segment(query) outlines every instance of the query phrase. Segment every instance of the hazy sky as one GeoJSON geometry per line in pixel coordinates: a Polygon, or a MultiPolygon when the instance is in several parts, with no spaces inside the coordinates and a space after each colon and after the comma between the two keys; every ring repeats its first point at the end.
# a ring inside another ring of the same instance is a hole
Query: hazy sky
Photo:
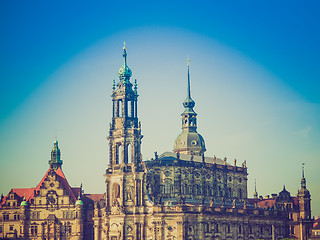
{"type": "Polygon", "coordinates": [[[47,170],[54,138],[58,137],[64,163],[63,170],[72,186],[83,184],[86,193],[101,193],[105,191],[103,175],[108,162],[106,138],[111,117],[111,92],[113,79],[118,80],[117,72],[122,62],[122,43],[127,42],[128,64],[138,82],[139,101],[138,113],[142,126],[143,140],[142,151],[144,160],[153,157],[154,152],[172,151],[175,138],[181,132],[180,119],[186,94],[187,75],[186,60],[190,56],[190,66],[192,97],[196,103],[195,110],[198,114],[198,130],[206,140],[207,156],[227,157],[231,163],[236,157],[239,165],[246,159],[248,168],[248,194],[252,196],[255,178],[259,195],[264,195],[280,192],[285,184],[288,191],[295,196],[300,185],[302,162],[306,164],[307,187],[311,191],[313,215],[320,215],[320,96],[319,92],[320,68],[320,28],[319,1],[222,1],[182,2],[118,1],[120,3],[72,1],[0,1],[0,82],[0,192],[6,195],[11,188],[35,187],[47,170]]]}

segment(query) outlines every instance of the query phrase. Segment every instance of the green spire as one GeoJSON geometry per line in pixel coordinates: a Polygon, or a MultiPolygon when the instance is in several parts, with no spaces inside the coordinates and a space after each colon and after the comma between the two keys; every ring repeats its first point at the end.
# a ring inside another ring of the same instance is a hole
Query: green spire
{"type": "Polygon", "coordinates": [[[123,53],[123,64],[121,68],[120,68],[118,72],[119,78],[122,81],[129,81],[130,77],[132,76],[132,72],[128,66],[127,65],[127,56],[125,44],[124,42],[123,53]]]}
{"type": "Polygon", "coordinates": [[[60,158],[61,157],[61,153],[60,150],[58,146],[58,140],[55,140],[53,148],[51,152],[51,160],[49,161],[49,165],[55,170],[57,170],[60,166],[61,168],[61,166],[63,162],[60,158]]]}

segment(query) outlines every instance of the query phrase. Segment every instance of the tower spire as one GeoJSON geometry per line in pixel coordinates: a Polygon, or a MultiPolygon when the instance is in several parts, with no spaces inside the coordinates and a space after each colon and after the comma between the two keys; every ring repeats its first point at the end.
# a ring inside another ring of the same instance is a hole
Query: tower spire
{"type": "Polygon", "coordinates": [[[306,188],[306,180],[304,176],[304,167],[305,163],[302,163],[302,173],[301,184],[301,188],[307,189],[306,188]]]}
{"type": "Polygon", "coordinates": [[[201,156],[206,150],[204,141],[201,135],[197,131],[197,115],[193,109],[195,103],[191,98],[190,75],[190,70],[189,57],[187,60],[187,96],[183,104],[185,111],[181,114],[182,118],[182,133],[176,138],[175,143],[174,152],[183,154],[196,155],[201,156]]]}
{"type": "Polygon", "coordinates": [[[137,86],[136,80],[134,84],[129,81],[132,74],[131,70],[127,65],[127,55],[125,43],[124,42],[123,53],[123,63],[118,72],[120,82],[116,84],[113,84],[112,93],[113,109],[112,120],[110,124],[110,129],[108,138],[109,142],[109,168],[111,173],[114,170],[128,171],[141,166],[140,155],[141,150],[140,146],[142,137],[137,114],[137,103],[138,99],[137,86]],[[115,165],[122,165],[126,167],[121,168],[115,165]],[[132,167],[127,167],[129,163],[132,167]]]}
{"type": "Polygon", "coordinates": [[[58,141],[59,140],[55,139],[53,148],[51,152],[51,160],[49,162],[50,167],[55,170],[57,170],[60,166],[61,168],[61,166],[63,162],[61,159],[61,153],[58,145],[58,141]]]}
{"type": "Polygon", "coordinates": [[[256,188],[256,178],[254,183],[255,185],[254,198],[258,198],[258,194],[256,188]]]}
{"type": "Polygon", "coordinates": [[[188,91],[187,98],[191,99],[190,84],[190,78],[189,69],[190,65],[189,56],[187,60],[188,74],[188,91]]]}

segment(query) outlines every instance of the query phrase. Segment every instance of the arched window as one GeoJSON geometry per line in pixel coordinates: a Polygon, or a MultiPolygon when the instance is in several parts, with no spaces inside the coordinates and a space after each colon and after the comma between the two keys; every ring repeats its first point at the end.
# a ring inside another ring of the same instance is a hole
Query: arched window
{"type": "Polygon", "coordinates": [[[122,117],[123,105],[122,100],[119,100],[118,103],[118,117],[122,117]]]}
{"type": "Polygon", "coordinates": [[[217,222],[215,225],[215,232],[218,233],[219,231],[219,224],[217,222]]]}
{"type": "Polygon", "coordinates": [[[166,179],[165,182],[164,193],[167,194],[171,194],[172,188],[172,181],[170,179],[166,179]]]}
{"type": "Polygon", "coordinates": [[[204,223],[204,229],[205,233],[209,233],[210,231],[210,224],[208,223],[204,223]]]}
{"type": "Polygon", "coordinates": [[[242,199],[242,191],[239,187],[238,191],[238,195],[239,199],[242,199]]]}
{"type": "Polygon", "coordinates": [[[230,233],[231,232],[231,228],[229,223],[227,226],[227,233],[230,233]]]}
{"type": "Polygon", "coordinates": [[[121,164],[122,162],[122,145],[120,144],[119,143],[116,147],[116,164],[121,164]]]}
{"type": "Polygon", "coordinates": [[[128,144],[128,155],[127,160],[128,158],[128,163],[132,163],[133,157],[132,159],[133,154],[132,149],[132,145],[130,144],[128,144]]]}
{"type": "Polygon", "coordinates": [[[242,234],[242,227],[243,226],[239,225],[239,234],[242,234]]]}

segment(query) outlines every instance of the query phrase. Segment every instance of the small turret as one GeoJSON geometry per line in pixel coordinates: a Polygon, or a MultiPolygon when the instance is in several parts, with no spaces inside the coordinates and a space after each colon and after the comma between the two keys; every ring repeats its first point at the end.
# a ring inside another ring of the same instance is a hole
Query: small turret
{"type": "Polygon", "coordinates": [[[258,198],[258,194],[256,188],[256,179],[255,181],[255,185],[254,198],[257,199],[258,198]]]}
{"type": "Polygon", "coordinates": [[[50,167],[55,170],[57,170],[60,166],[60,169],[63,162],[60,158],[61,157],[61,153],[58,145],[58,140],[55,140],[53,148],[51,152],[51,160],[49,162],[50,167]]]}

